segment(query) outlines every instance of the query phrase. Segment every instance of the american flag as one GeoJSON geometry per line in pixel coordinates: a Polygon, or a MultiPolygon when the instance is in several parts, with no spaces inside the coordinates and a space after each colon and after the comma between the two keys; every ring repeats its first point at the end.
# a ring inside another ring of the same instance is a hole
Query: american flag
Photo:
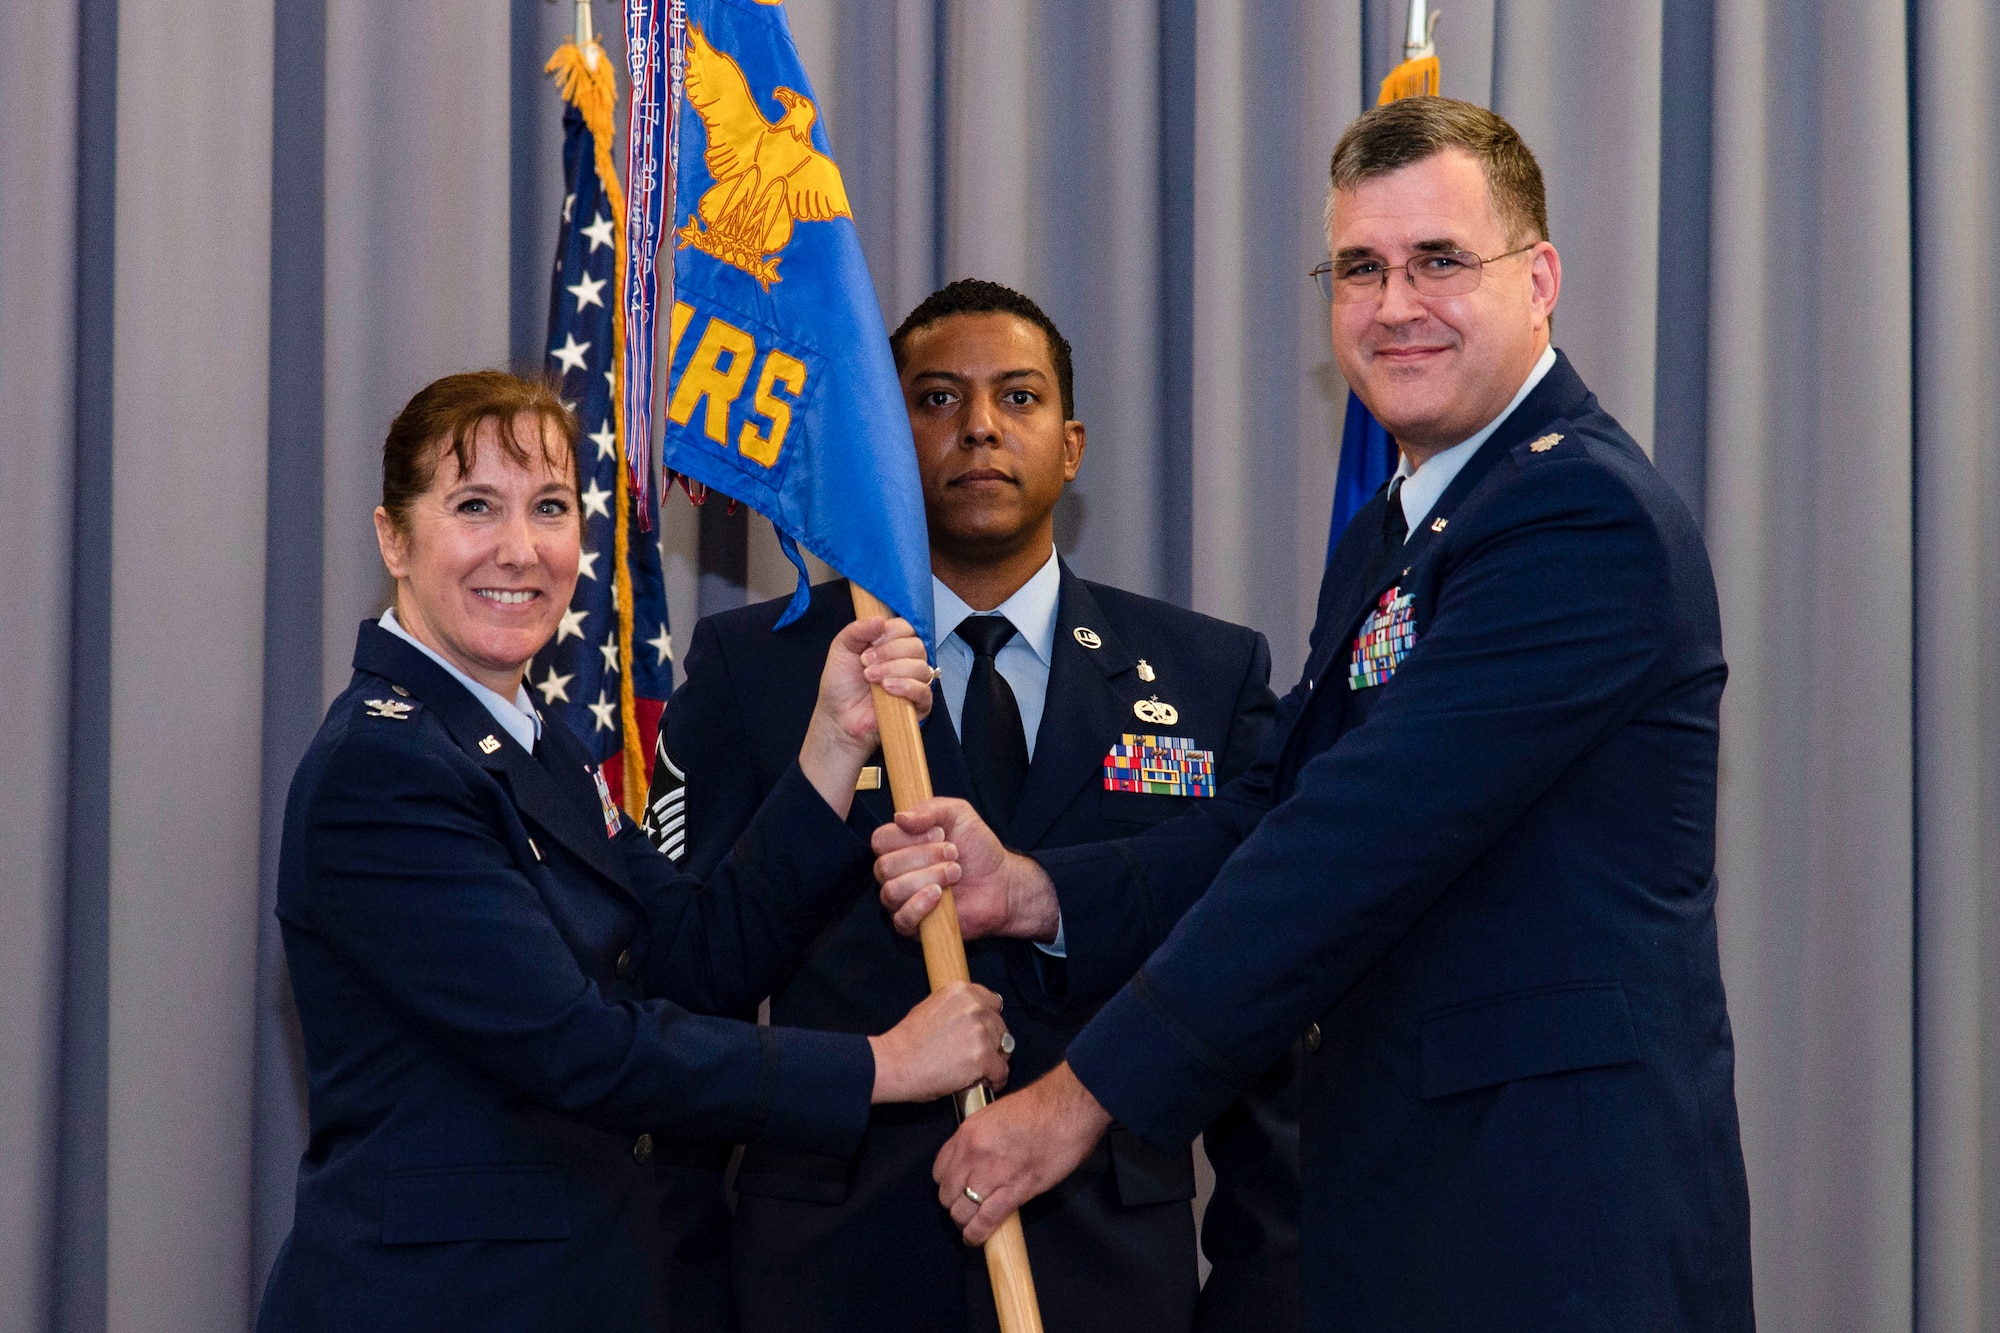
{"type": "MultiPolygon", "coordinates": [[[[560,377],[562,395],[583,424],[577,459],[584,528],[584,553],[575,596],[552,641],[531,664],[529,681],[544,712],[553,712],[584,740],[613,793],[640,793],[619,802],[636,816],[650,773],[640,770],[628,785],[625,772],[628,755],[643,770],[654,751],[661,713],[672,688],[672,647],[657,538],[656,490],[636,500],[629,487],[621,487],[615,363],[620,213],[617,182],[600,179],[595,138],[575,98],[591,96],[588,79],[565,80],[564,202],[550,299],[547,346],[550,372],[560,377]],[[621,636],[617,558],[622,525],[630,594],[629,638],[621,636]]],[[[594,44],[591,71],[608,77],[609,62],[594,44]]],[[[575,48],[566,46],[551,63],[552,72],[575,48]]],[[[611,125],[608,105],[601,123],[611,125]]]]}

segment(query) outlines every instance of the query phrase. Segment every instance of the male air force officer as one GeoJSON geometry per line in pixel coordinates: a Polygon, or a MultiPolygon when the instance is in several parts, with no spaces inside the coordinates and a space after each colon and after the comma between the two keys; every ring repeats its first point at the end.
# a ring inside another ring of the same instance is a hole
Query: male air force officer
{"type": "MultiPolygon", "coordinates": [[[[1082,458],[1086,431],[1073,412],[1069,345],[1033,301],[996,283],[957,281],[919,304],[892,338],[919,457],[931,537],[941,701],[924,736],[935,790],[972,799],[1013,846],[1043,848],[1134,835],[1205,801],[1251,763],[1272,717],[1268,647],[1257,632],[1076,577],[1053,549],[1053,510],[1082,458]]],[[[1150,1144],[1117,1126],[1023,1215],[1043,1316],[1050,1333],[1297,1326],[1295,1057],[1281,1043],[1249,1082],[1180,1138],[1150,1144]],[[1190,1140],[1202,1131],[1219,1179],[1202,1240],[1215,1271],[1198,1295],[1190,1140]]],[[[985,1264],[937,1205],[930,1165],[956,1124],[943,1101],[874,1117],[859,1153],[839,1158],[751,1146],[740,1167],[733,1264],[738,1315],[745,1330],[961,1330],[995,1325],[985,1264]]],[[[698,624],[663,728],[657,786],[665,845],[697,871],[723,859],[798,746],[830,638],[854,617],[847,583],[820,584],[802,621],[773,633],[782,600],[710,617],[698,624]]],[[[894,932],[866,875],[856,877],[854,908],[826,932],[770,1006],[774,1024],[875,1032],[928,990],[920,948],[894,932]]],[[[1016,1081],[1054,1067],[1089,1008],[1039,996],[1062,993],[1061,932],[1052,918],[1037,948],[993,940],[969,948],[972,977],[1004,995],[1016,1081]]],[[[890,793],[878,767],[865,774],[850,820],[865,835],[892,816],[890,793]]]]}
{"type": "Polygon", "coordinates": [[[1333,154],[1325,283],[1335,354],[1348,382],[1401,445],[1403,473],[1351,523],[1325,573],[1307,665],[1249,773],[1183,817],[1111,845],[1007,853],[963,803],[933,801],[876,834],[884,901],[910,930],[951,882],[967,932],[1035,937],[1059,911],[1068,952],[1063,1002],[1097,1008],[1054,1072],[970,1118],[935,1163],[938,1195],[973,1241],[1068,1173],[1113,1119],[1164,1150],[1198,1130],[1303,1032],[1301,1256],[1306,1326],[1345,1333],[1750,1330],[1752,1321],[1747,1197],[1714,915],[1718,705],[1726,675],[1712,571],[1689,512],[1548,339],[1561,278],[1536,161],[1505,121],[1469,104],[1425,96],[1374,109],[1351,125],[1333,154]]]}

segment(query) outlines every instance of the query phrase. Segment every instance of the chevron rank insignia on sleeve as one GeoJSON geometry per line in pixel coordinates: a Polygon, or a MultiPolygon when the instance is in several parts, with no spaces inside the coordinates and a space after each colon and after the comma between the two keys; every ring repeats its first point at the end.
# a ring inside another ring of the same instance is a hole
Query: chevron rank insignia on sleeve
{"type": "Polygon", "coordinates": [[[686,850],[686,788],[685,775],[668,755],[666,726],[662,725],[656,744],[654,773],[647,806],[642,819],[642,827],[658,850],[679,864],[686,850]]]}

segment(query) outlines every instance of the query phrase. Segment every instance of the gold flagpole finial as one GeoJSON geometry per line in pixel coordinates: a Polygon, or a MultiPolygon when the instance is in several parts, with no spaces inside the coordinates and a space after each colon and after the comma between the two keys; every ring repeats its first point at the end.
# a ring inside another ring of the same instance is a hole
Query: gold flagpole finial
{"type": "Polygon", "coordinates": [[[1412,96],[1437,95],[1441,90],[1441,79],[1434,38],[1439,13],[1425,0],[1410,0],[1402,62],[1384,78],[1378,98],[1378,105],[1412,96]]]}

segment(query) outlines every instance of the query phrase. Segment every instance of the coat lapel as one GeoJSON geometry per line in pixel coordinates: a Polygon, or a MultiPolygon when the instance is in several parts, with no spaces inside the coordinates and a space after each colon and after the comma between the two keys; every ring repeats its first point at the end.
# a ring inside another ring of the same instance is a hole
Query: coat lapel
{"type": "Polygon", "coordinates": [[[1138,722],[1130,709],[1142,695],[1135,669],[1138,661],[1118,639],[1086,585],[1064,563],[1061,570],[1057,633],[1052,651],[1048,686],[1029,775],[1007,841],[1015,847],[1032,847],[1074,799],[1080,788],[1101,774],[1109,736],[1152,727],[1138,722]],[[1075,634],[1080,627],[1094,632],[1100,646],[1085,648],[1075,634]]]}
{"type": "Polygon", "coordinates": [[[413,646],[373,622],[364,622],[356,647],[354,667],[399,684],[432,711],[466,755],[483,768],[504,778],[520,812],[595,870],[629,893],[630,886],[623,864],[606,832],[581,749],[559,722],[545,720],[542,743],[554,768],[545,768],[494,721],[488,710],[445,670],[413,646]],[[574,776],[557,777],[565,769],[574,769],[574,776]],[[489,750],[482,742],[498,743],[489,750]]]}
{"type": "Polygon", "coordinates": [[[505,747],[502,752],[509,755],[509,779],[520,807],[570,850],[619,885],[629,889],[629,880],[613,839],[607,834],[602,805],[590,775],[592,764],[582,745],[560,720],[546,720],[536,755],[528,756],[516,747],[505,747]]]}
{"type": "MultiPolygon", "coordinates": [[[[1369,586],[1362,588],[1358,571],[1343,601],[1335,604],[1346,609],[1341,634],[1324,637],[1306,673],[1320,684],[1334,664],[1346,664],[1361,626],[1385,592],[1402,581],[1446,531],[1453,516],[1505,456],[1558,419],[1576,413],[1589,394],[1564,355],[1558,351],[1556,364],[1521,404],[1474,453],[1406,541],[1402,558],[1369,586]]],[[[1358,525],[1366,519],[1379,528],[1387,487],[1352,520],[1358,525]]]]}
{"type": "MultiPolygon", "coordinates": [[[[954,731],[941,686],[934,686],[932,708],[923,725],[924,745],[933,794],[971,800],[971,783],[961,747],[954,731]]],[[[877,827],[892,820],[894,812],[893,793],[882,753],[879,749],[869,762],[883,768],[881,786],[875,790],[858,792],[850,811],[850,822],[864,838],[870,836],[877,827]]]]}
{"type": "Polygon", "coordinates": [[[924,739],[934,795],[973,800],[973,788],[961,744],[956,734],[941,686],[935,686],[932,711],[925,724],[924,739]]]}
{"type": "MultiPolygon", "coordinates": [[[[1348,555],[1355,563],[1325,607],[1328,620],[1321,638],[1304,668],[1303,677],[1318,684],[1332,662],[1342,656],[1351,644],[1352,635],[1342,636],[1331,631],[1354,620],[1351,609],[1366,605],[1362,582],[1371,564],[1375,545],[1365,544],[1358,556],[1348,555]]],[[[1379,532],[1388,489],[1386,483],[1351,520],[1350,526],[1371,533],[1379,532]]]]}

